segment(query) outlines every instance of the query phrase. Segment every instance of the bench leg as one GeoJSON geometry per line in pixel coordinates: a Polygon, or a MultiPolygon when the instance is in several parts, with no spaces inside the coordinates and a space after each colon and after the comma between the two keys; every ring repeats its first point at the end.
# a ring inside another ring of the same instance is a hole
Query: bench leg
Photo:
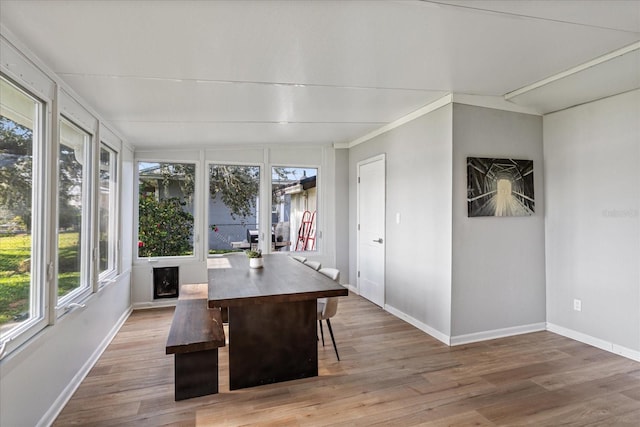
{"type": "Polygon", "coordinates": [[[175,400],[177,401],[195,397],[218,393],[218,349],[211,349],[213,350],[200,351],[189,353],[175,353],[175,400]]]}

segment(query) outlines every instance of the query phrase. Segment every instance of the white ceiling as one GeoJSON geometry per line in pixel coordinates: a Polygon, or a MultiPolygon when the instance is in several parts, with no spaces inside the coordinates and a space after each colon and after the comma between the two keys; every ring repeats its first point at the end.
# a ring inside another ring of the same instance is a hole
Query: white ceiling
{"type": "MultiPolygon", "coordinates": [[[[192,146],[244,143],[292,143],[321,144],[349,142],[417,110],[451,92],[487,96],[504,95],[639,41],[640,37],[640,1],[557,0],[553,1],[228,1],[0,1],[0,23],[54,71],[135,147],[192,146]]],[[[627,61],[621,67],[635,67],[631,71],[640,75],[640,63],[627,61]]],[[[568,92],[584,91],[584,86],[568,87],[568,92]]]]}

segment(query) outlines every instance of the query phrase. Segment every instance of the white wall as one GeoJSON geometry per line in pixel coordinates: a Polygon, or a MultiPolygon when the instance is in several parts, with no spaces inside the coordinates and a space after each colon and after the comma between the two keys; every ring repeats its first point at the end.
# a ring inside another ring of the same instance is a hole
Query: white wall
{"type": "Polygon", "coordinates": [[[130,313],[130,274],[124,274],[85,301],[86,308],[81,308],[65,315],[56,324],[45,329],[22,348],[2,360],[0,367],[0,426],[24,426],[47,425],[52,422],[101,354],[130,313]]]}
{"type": "Polygon", "coordinates": [[[351,148],[349,155],[349,171],[350,195],[349,212],[350,248],[349,259],[350,269],[349,280],[352,285],[357,284],[357,225],[356,210],[357,162],[385,152],[387,161],[386,212],[386,285],[385,308],[395,314],[437,336],[445,337],[450,334],[451,258],[451,230],[452,106],[449,104],[399,127],[351,148]],[[395,223],[398,212],[401,219],[400,224],[395,223]]]}
{"type": "Polygon", "coordinates": [[[544,190],[543,185],[542,117],[455,103],[453,110],[453,236],[452,259],[452,344],[545,328],[544,190]],[[534,161],[535,214],[527,217],[467,217],[467,157],[509,158],[534,161]]]}
{"type": "Polygon", "coordinates": [[[444,342],[455,344],[545,328],[544,192],[543,188],[542,117],[454,103],[438,109],[350,149],[350,284],[355,285],[357,256],[356,247],[356,166],[359,161],[385,152],[387,160],[387,205],[386,292],[385,309],[431,334],[444,342]],[[468,156],[525,159],[534,160],[536,214],[530,217],[486,218],[467,218],[467,201],[466,160],[468,156]],[[401,219],[400,224],[395,223],[398,213],[401,219]]]}
{"type": "MultiPolygon", "coordinates": [[[[58,319],[55,324],[46,328],[15,352],[3,359],[0,365],[0,426],[31,426],[51,423],[129,315],[131,307],[130,288],[130,263],[126,265],[127,257],[126,248],[121,258],[121,273],[114,282],[105,286],[83,303],[87,307],[76,309],[58,319]]],[[[128,193],[133,184],[128,177],[132,176],[132,163],[133,153],[126,147],[121,150],[123,174],[120,204],[122,208],[121,225],[123,231],[122,242],[125,248],[131,246],[131,235],[127,234],[131,221],[128,215],[132,210],[132,201],[128,193]]]]}
{"type": "Polygon", "coordinates": [[[340,282],[344,284],[349,284],[349,207],[349,151],[346,149],[335,149],[335,222],[336,246],[335,250],[336,254],[336,268],[341,271],[340,282]]]}
{"type": "Polygon", "coordinates": [[[546,227],[547,315],[550,329],[640,360],[640,100],[640,90],[631,92],[544,116],[544,145],[547,209],[546,227]],[[573,311],[573,299],[581,299],[582,311],[573,311]]]}
{"type": "Polygon", "coordinates": [[[121,237],[120,250],[121,272],[125,272],[130,273],[132,264],[133,256],[134,230],[133,231],[134,212],[133,205],[135,181],[134,166],[134,155],[132,149],[126,148],[121,152],[122,161],[121,165],[122,169],[120,191],[121,189],[120,220],[120,227],[121,237]]]}

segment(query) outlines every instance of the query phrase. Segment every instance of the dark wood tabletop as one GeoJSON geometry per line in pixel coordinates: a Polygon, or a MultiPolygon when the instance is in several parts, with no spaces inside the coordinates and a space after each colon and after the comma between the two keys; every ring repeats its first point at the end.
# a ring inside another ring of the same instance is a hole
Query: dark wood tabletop
{"type": "Polygon", "coordinates": [[[249,259],[243,254],[238,253],[226,255],[212,261],[208,270],[208,304],[210,308],[217,307],[228,307],[262,303],[287,302],[299,301],[326,297],[347,296],[349,290],[322,274],[284,254],[274,254],[264,255],[264,267],[256,269],[249,268],[249,259]]]}

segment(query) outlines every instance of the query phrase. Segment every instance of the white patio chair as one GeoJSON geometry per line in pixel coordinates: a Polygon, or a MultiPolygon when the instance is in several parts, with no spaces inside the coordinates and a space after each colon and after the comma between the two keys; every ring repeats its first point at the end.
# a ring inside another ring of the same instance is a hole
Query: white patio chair
{"type": "MultiPolygon", "coordinates": [[[[322,338],[322,343],[324,347],[324,337],[322,325],[322,320],[326,321],[330,334],[338,361],[340,360],[330,320],[337,312],[338,301],[338,297],[331,297],[327,298],[320,298],[317,302],[317,316],[322,338]]],[[[339,270],[332,268],[320,268],[318,271],[328,277],[337,282],[339,278],[339,270]]]]}
{"type": "Polygon", "coordinates": [[[317,271],[320,270],[321,266],[321,263],[316,261],[305,261],[304,264],[305,265],[317,271]]]}

